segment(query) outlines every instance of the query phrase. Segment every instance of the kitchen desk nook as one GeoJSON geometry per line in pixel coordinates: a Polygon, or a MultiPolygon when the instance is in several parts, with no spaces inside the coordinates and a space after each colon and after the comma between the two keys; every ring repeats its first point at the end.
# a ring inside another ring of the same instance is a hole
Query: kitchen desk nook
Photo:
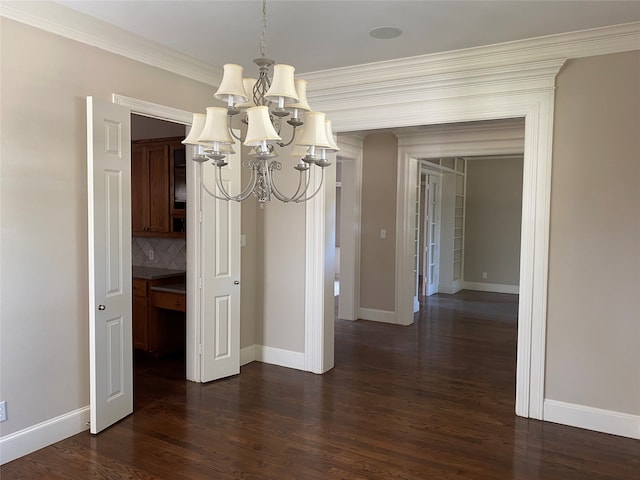
{"type": "Polygon", "coordinates": [[[133,345],[135,349],[156,355],[162,355],[183,350],[185,345],[185,328],[186,294],[185,271],[161,268],[133,266],[133,345]]]}

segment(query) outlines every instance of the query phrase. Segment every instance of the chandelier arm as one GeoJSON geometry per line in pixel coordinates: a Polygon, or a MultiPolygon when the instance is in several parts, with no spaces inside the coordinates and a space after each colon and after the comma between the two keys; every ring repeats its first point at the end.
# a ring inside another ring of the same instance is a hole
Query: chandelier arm
{"type": "Polygon", "coordinates": [[[253,193],[257,180],[256,168],[253,162],[247,162],[247,164],[250,168],[251,173],[251,177],[245,189],[241,193],[236,196],[237,201],[242,201],[250,197],[253,193]]]}
{"type": "Polygon", "coordinates": [[[311,195],[301,199],[297,199],[293,201],[295,201],[295,203],[300,203],[305,202],[311,199],[317,195],[320,191],[323,185],[324,177],[324,168],[322,168],[321,171],[321,179],[316,190],[311,195]]]}
{"type": "MultiPolygon", "coordinates": [[[[202,163],[199,164],[200,172],[200,184],[203,189],[211,196],[217,199],[226,201],[232,199],[230,196],[225,197],[221,197],[216,194],[210,190],[209,189],[204,182],[204,179],[202,173],[202,163]]],[[[223,195],[226,195],[226,192],[222,191],[223,195]]],[[[217,174],[216,177],[217,179],[217,174]]]]}
{"type": "MultiPolygon", "coordinates": [[[[295,192],[292,196],[288,197],[280,192],[275,183],[275,178],[270,171],[269,181],[273,192],[275,197],[280,200],[286,203],[291,202],[295,202],[297,198],[304,195],[308,187],[308,181],[305,188],[302,192],[300,191],[302,187],[303,183],[302,175],[305,173],[301,171],[299,177],[298,186],[295,192]]],[[[309,175],[306,176],[309,177],[309,175]]]]}
{"type": "Polygon", "coordinates": [[[222,194],[222,195],[226,197],[230,200],[236,200],[234,196],[230,195],[225,188],[222,182],[222,176],[221,167],[216,166],[216,172],[215,177],[216,185],[218,189],[222,194]]]}
{"type": "Polygon", "coordinates": [[[200,172],[200,183],[202,188],[211,196],[219,200],[227,201],[230,200],[240,202],[248,198],[253,192],[256,181],[255,169],[252,168],[252,175],[247,186],[243,192],[234,196],[230,195],[223,186],[221,182],[221,177],[217,171],[223,167],[216,167],[215,178],[217,188],[219,189],[223,196],[222,197],[211,191],[204,182],[202,174],[202,163],[199,164],[200,172]]]}
{"type": "Polygon", "coordinates": [[[232,116],[228,115],[227,117],[228,121],[228,129],[233,138],[234,138],[242,143],[243,143],[245,139],[241,137],[243,136],[241,135],[239,136],[235,134],[234,130],[232,127],[232,116]]]}
{"type": "Polygon", "coordinates": [[[295,136],[296,128],[298,127],[294,126],[293,125],[293,129],[290,140],[286,143],[280,142],[277,144],[282,148],[286,147],[292,144],[294,140],[295,136]]]}
{"type": "Polygon", "coordinates": [[[306,171],[306,180],[304,190],[299,193],[293,200],[294,202],[299,203],[299,202],[304,201],[303,196],[304,198],[307,192],[308,192],[311,181],[311,171],[310,169],[306,171]]]}
{"type": "Polygon", "coordinates": [[[295,197],[288,197],[281,193],[276,186],[272,174],[271,176],[270,174],[269,179],[271,190],[274,196],[279,200],[285,203],[293,202],[294,198],[295,197]]]}
{"type": "Polygon", "coordinates": [[[222,193],[226,197],[230,200],[240,202],[248,198],[253,192],[257,179],[255,168],[251,167],[252,175],[249,182],[247,186],[240,194],[236,195],[232,195],[227,192],[222,182],[221,167],[216,167],[216,184],[218,188],[222,193]]]}

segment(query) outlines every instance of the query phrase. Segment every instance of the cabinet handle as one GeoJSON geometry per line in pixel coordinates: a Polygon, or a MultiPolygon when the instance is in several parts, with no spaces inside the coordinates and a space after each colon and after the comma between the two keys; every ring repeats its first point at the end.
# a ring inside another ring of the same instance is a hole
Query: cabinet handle
{"type": "Polygon", "coordinates": [[[105,310],[106,308],[106,306],[102,304],[98,305],[98,310],[101,311],[105,310]]]}
{"type": "Polygon", "coordinates": [[[234,280],[234,285],[239,285],[240,282],[236,280],[235,282],[234,280]]]}

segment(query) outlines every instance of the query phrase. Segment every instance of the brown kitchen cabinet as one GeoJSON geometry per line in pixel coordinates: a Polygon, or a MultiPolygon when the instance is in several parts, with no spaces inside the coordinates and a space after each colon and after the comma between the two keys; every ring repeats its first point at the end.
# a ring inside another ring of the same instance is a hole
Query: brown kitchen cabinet
{"type": "MultiPolygon", "coordinates": [[[[175,284],[179,282],[184,283],[185,279],[184,273],[176,275],[153,279],[143,278],[133,278],[132,331],[134,349],[160,355],[184,346],[184,342],[180,341],[178,334],[184,330],[185,295],[182,295],[181,308],[176,309],[181,315],[179,319],[176,314],[173,319],[157,312],[157,308],[154,304],[154,293],[151,288],[166,285],[175,284]]],[[[176,302],[174,298],[172,305],[176,302]]]]}
{"type": "Polygon", "coordinates": [[[168,138],[166,139],[140,140],[132,142],[131,151],[131,188],[132,232],[133,236],[161,237],[184,237],[185,198],[183,202],[176,202],[176,190],[180,189],[178,197],[182,200],[182,194],[186,192],[183,181],[187,177],[183,175],[185,146],[181,144],[181,138],[168,138]],[[176,171],[180,177],[175,179],[176,171]]]}

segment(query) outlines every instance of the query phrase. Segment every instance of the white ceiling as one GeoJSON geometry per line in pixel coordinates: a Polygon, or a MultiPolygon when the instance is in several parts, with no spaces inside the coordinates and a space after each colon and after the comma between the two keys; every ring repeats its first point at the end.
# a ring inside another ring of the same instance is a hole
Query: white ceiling
{"type": "MultiPolygon", "coordinates": [[[[640,0],[626,1],[593,1],[589,0],[555,1],[544,0],[500,1],[474,0],[418,1],[390,0],[384,1],[270,0],[267,5],[267,55],[278,62],[292,64],[301,73],[466,48],[592,28],[640,21],[640,0]],[[371,29],[381,26],[396,26],[405,32],[400,38],[380,41],[369,36],[371,29]]],[[[210,64],[220,66],[225,63],[237,63],[252,71],[256,70],[251,60],[259,56],[259,42],[262,25],[262,2],[253,0],[217,1],[166,1],[144,0],[82,1],[58,1],[58,3],[100,19],[182,53],[190,55],[210,64]]]]}

